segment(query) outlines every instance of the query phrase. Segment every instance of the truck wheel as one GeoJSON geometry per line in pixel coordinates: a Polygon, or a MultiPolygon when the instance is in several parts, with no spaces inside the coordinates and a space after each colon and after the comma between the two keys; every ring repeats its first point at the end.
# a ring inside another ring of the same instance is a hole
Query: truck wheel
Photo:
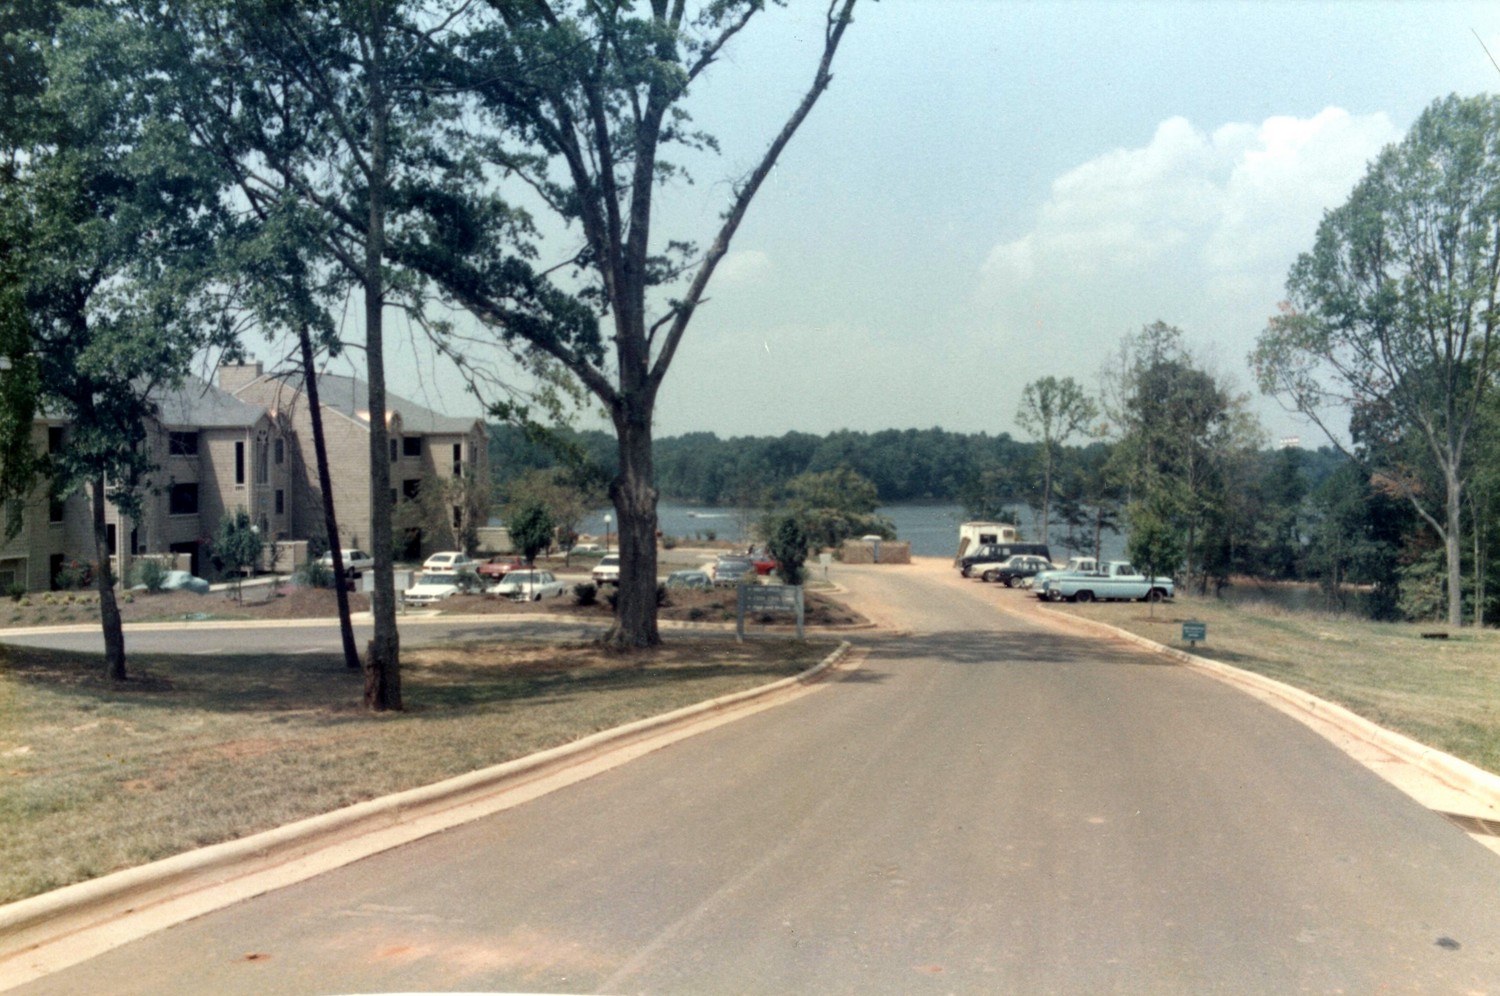
{"type": "Polygon", "coordinates": [[[1007,588],[1013,588],[1015,583],[1015,577],[1007,575],[1004,579],[1004,583],[1007,588]]]}
{"type": "Polygon", "coordinates": [[[1085,603],[1092,602],[1094,599],[1094,594],[1090,591],[1084,590],[1076,593],[1073,601],[1085,603]]]}
{"type": "Polygon", "coordinates": [[[1149,603],[1159,603],[1165,598],[1164,593],[1162,589],[1158,588],[1152,588],[1149,592],[1146,599],[1149,603]]]}

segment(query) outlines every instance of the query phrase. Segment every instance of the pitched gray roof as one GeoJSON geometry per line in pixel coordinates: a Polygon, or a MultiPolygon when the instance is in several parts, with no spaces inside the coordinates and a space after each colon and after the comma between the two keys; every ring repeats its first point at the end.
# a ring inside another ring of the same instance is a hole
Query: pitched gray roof
{"type": "MultiPolygon", "coordinates": [[[[455,417],[443,415],[416,403],[387,391],[386,402],[388,411],[399,415],[405,430],[430,434],[441,433],[463,434],[469,431],[479,419],[475,417],[455,417]]],[[[331,408],[357,419],[369,410],[369,396],[367,383],[356,378],[322,372],[318,377],[319,402],[326,408],[331,408]]],[[[283,374],[268,374],[267,379],[280,380],[293,390],[303,393],[303,375],[299,372],[283,374]]]]}
{"type": "Polygon", "coordinates": [[[157,404],[159,421],[167,426],[210,428],[248,427],[254,425],[266,412],[265,407],[247,403],[198,378],[189,375],[179,388],[158,388],[152,395],[152,400],[157,404]]]}

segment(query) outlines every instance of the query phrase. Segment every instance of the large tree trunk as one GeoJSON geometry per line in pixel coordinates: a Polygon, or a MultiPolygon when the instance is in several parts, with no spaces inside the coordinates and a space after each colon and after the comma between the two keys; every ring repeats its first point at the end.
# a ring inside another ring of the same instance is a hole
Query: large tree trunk
{"type": "Polygon", "coordinates": [[[621,569],[615,622],[603,639],[610,645],[630,649],[657,646],[661,642],[657,622],[656,588],[657,584],[656,511],[658,494],[654,486],[653,446],[649,418],[642,421],[616,417],[620,473],[610,484],[610,495],[619,519],[619,549],[621,569]]]}
{"type": "Polygon", "coordinates": [[[95,578],[98,593],[105,650],[105,662],[107,677],[117,681],[124,681],[127,677],[122,621],[114,589],[114,579],[110,566],[110,555],[107,538],[105,486],[104,479],[101,475],[92,482],[92,519],[96,560],[98,565],[95,578]]]}
{"type": "Polygon", "coordinates": [[[1461,547],[1461,514],[1462,484],[1451,466],[1446,470],[1446,516],[1447,528],[1444,536],[1447,562],[1448,625],[1456,628],[1462,626],[1461,547]]]}
{"type": "Polygon", "coordinates": [[[335,578],[335,589],[344,656],[347,668],[359,671],[361,664],[353,629],[347,590],[345,584],[341,542],[331,484],[331,475],[327,454],[313,351],[309,333],[305,325],[299,328],[299,343],[304,374],[304,385],[312,428],[316,465],[322,496],[325,533],[329,539],[335,578]]]}
{"type": "Polygon", "coordinates": [[[365,664],[365,704],[370,710],[402,710],[393,566],[392,507],[383,354],[383,322],[384,288],[382,265],[385,250],[384,221],[387,174],[386,132],[388,107],[381,76],[384,26],[377,9],[370,30],[369,84],[370,178],[363,283],[366,330],[370,432],[371,537],[375,579],[372,601],[374,636],[368,649],[365,664]]]}

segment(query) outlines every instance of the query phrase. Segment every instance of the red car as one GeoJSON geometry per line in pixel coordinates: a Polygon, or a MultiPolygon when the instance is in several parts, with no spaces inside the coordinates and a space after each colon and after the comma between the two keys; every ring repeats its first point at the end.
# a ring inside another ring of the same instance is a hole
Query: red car
{"type": "Polygon", "coordinates": [[[766,551],[758,551],[751,554],[751,560],[757,575],[769,575],[779,566],[779,562],[766,551]]]}
{"type": "Polygon", "coordinates": [[[495,556],[478,565],[477,572],[481,577],[497,580],[503,579],[506,574],[526,566],[523,560],[518,557],[495,556]]]}

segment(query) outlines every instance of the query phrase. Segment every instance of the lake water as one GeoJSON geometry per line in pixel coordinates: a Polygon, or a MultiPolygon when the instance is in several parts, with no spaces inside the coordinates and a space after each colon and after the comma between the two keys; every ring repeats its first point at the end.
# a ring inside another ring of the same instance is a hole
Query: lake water
{"type": "MultiPolygon", "coordinates": [[[[898,539],[910,542],[913,556],[953,557],[958,549],[958,526],[968,518],[958,504],[920,503],[882,506],[876,511],[894,522],[898,539]]],[[[663,501],[658,504],[659,527],[663,533],[686,541],[712,539],[746,543],[746,534],[759,517],[760,511],[725,507],[692,506],[663,501]]],[[[604,508],[586,518],[579,531],[602,537],[605,533],[604,508]]],[[[1123,557],[1124,539],[1116,534],[1105,533],[1102,553],[1105,558],[1123,557]]],[[[1018,524],[1024,537],[1030,538],[1036,531],[1028,509],[1021,509],[1018,524]]],[[[1051,548],[1055,559],[1064,559],[1070,552],[1055,535],[1051,548]]]]}

